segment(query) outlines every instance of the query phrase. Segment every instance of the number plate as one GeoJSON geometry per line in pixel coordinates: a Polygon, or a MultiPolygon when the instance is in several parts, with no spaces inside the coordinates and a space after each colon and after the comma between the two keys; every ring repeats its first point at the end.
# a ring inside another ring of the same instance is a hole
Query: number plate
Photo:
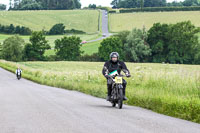
{"type": "Polygon", "coordinates": [[[122,84],[122,77],[115,77],[115,83],[122,84]]]}

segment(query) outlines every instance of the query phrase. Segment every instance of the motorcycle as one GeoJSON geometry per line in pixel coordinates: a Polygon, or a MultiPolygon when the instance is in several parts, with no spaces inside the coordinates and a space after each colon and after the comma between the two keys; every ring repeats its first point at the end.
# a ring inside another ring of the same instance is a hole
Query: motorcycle
{"type": "Polygon", "coordinates": [[[122,109],[123,103],[123,96],[124,98],[123,93],[123,84],[122,86],[123,82],[123,77],[127,77],[124,75],[118,75],[116,76],[111,76],[112,82],[112,86],[111,97],[110,101],[112,105],[112,107],[115,107],[117,103],[118,104],[118,108],[121,109],[122,109]]]}
{"type": "Polygon", "coordinates": [[[18,72],[17,75],[17,79],[20,80],[21,78],[21,73],[18,72]]]}

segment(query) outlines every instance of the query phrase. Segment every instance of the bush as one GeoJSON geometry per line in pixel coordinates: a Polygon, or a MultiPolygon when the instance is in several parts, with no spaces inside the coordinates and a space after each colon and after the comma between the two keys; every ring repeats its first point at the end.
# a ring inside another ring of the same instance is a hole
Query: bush
{"type": "Polygon", "coordinates": [[[24,46],[25,42],[22,38],[17,35],[10,37],[6,39],[3,43],[2,48],[2,58],[6,60],[18,62],[16,61],[22,61],[23,51],[24,46]]]}
{"type": "Polygon", "coordinates": [[[70,30],[65,30],[65,33],[78,34],[85,34],[86,32],[80,30],[72,29],[70,30]]]}
{"type": "Polygon", "coordinates": [[[43,60],[45,59],[44,55],[45,51],[46,50],[51,48],[50,45],[49,46],[47,39],[46,41],[44,34],[43,36],[43,32],[33,32],[30,38],[30,42],[32,42],[25,45],[24,53],[24,57],[25,59],[30,61],[43,60]]]}
{"type": "Polygon", "coordinates": [[[112,10],[110,11],[108,12],[110,13],[116,13],[116,10],[112,10]]]}
{"type": "Polygon", "coordinates": [[[65,30],[65,28],[64,24],[60,23],[61,24],[56,24],[50,29],[49,34],[50,35],[55,35],[64,34],[65,30]]]}
{"type": "Polygon", "coordinates": [[[73,36],[69,37],[65,37],[67,36],[64,37],[60,39],[55,40],[55,48],[56,54],[59,59],[59,60],[63,60],[74,61],[79,60],[79,58],[82,52],[80,49],[81,45],[80,43],[81,43],[80,37],[73,36]]]}
{"type": "Polygon", "coordinates": [[[49,32],[45,31],[44,32],[49,35],[63,35],[64,33],[73,34],[85,34],[86,32],[79,30],[73,29],[69,30],[65,30],[65,28],[64,24],[60,23],[61,24],[56,24],[51,28],[49,32]]]}

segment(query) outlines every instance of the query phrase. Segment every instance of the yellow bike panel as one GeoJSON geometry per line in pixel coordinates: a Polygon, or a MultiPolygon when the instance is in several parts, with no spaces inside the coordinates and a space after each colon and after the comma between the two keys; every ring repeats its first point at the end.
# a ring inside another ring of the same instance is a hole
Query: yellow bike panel
{"type": "Polygon", "coordinates": [[[115,77],[115,83],[122,84],[123,83],[122,78],[123,77],[115,77]]]}

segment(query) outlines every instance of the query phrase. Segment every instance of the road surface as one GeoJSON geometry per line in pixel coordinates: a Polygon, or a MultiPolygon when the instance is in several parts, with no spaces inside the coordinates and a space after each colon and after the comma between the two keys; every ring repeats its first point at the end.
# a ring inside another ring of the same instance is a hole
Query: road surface
{"type": "Polygon", "coordinates": [[[200,133],[200,124],[198,124],[187,121],[158,114],[138,107],[124,105],[124,108],[120,110],[116,108],[111,107],[111,104],[102,99],[87,95],[78,92],[40,85],[24,79],[18,81],[15,76],[15,74],[13,74],[0,68],[0,133],[112,133],[182,133],[200,133]]]}
{"type": "Polygon", "coordinates": [[[92,42],[96,42],[97,41],[102,40],[112,35],[113,34],[109,33],[108,24],[108,15],[107,11],[103,10],[101,11],[102,13],[102,37],[98,38],[94,40],[87,41],[88,43],[92,42]]]}

